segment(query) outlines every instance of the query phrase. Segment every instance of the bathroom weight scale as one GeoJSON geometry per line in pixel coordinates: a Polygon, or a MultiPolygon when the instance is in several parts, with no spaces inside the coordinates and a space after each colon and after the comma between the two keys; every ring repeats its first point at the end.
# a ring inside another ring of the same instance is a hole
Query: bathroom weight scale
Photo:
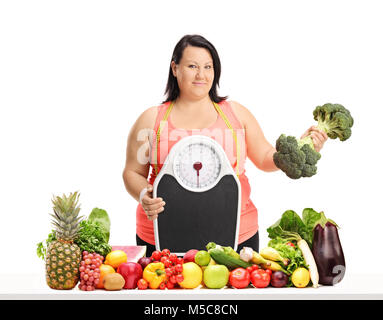
{"type": "Polygon", "coordinates": [[[165,202],[164,210],[154,221],[154,227],[156,250],[168,249],[178,255],[182,255],[190,249],[206,250],[206,243],[213,242],[225,246],[230,246],[236,251],[239,228],[241,204],[241,189],[240,182],[220,144],[207,136],[193,135],[182,139],[173,146],[153,184],[153,197],[161,197],[165,202]]]}

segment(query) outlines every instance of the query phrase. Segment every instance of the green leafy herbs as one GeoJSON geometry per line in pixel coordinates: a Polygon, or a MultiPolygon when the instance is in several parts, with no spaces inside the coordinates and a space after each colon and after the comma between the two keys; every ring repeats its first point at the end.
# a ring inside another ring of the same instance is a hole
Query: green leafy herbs
{"type": "Polygon", "coordinates": [[[302,219],[294,210],[288,210],[283,213],[281,218],[278,220],[271,226],[267,230],[268,234],[271,239],[281,238],[287,241],[303,239],[307,242],[310,247],[312,247],[313,231],[314,226],[317,221],[321,218],[321,213],[316,212],[313,208],[305,208],[302,213],[302,219]]]}
{"type": "Polygon", "coordinates": [[[46,254],[49,243],[57,239],[56,238],[55,230],[52,230],[52,232],[48,234],[48,238],[44,241],[38,243],[36,251],[37,251],[37,256],[40,258],[45,259],[46,254]]]}
{"type": "MultiPolygon", "coordinates": [[[[111,246],[108,244],[110,235],[110,220],[106,211],[102,209],[94,208],[89,216],[87,220],[82,220],[80,223],[80,228],[78,236],[74,241],[82,251],[95,252],[105,256],[111,251],[111,246]]],[[[46,240],[38,243],[36,251],[38,257],[44,259],[50,242],[56,240],[56,235],[54,230],[51,231],[46,240]]]]}
{"type": "Polygon", "coordinates": [[[81,232],[80,230],[79,237],[74,242],[79,246],[82,251],[95,252],[105,257],[111,250],[111,246],[108,243],[108,236],[103,226],[99,221],[95,221],[83,220],[80,224],[81,232]]]}

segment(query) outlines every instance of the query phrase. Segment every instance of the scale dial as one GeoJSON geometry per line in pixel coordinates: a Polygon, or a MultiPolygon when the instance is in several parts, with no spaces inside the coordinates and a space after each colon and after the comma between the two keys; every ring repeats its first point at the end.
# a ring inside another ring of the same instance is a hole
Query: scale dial
{"type": "Polygon", "coordinates": [[[215,185],[220,174],[222,165],[220,156],[214,148],[213,146],[200,142],[191,143],[183,147],[176,155],[174,159],[174,173],[177,179],[185,186],[193,190],[205,190],[209,189],[215,185]]]}

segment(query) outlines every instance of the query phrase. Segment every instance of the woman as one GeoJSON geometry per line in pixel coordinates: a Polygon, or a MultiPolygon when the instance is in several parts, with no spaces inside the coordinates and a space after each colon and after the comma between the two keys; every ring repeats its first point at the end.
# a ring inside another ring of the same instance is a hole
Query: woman
{"type": "MultiPolygon", "coordinates": [[[[171,61],[167,86],[165,91],[167,98],[160,106],[152,107],[143,112],[132,127],[128,138],[126,162],[123,177],[127,191],[139,202],[136,214],[136,235],[137,245],[147,245],[147,254],[150,255],[155,249],[153,222],[164,209],[166,205],[162,198],[152,198],[153,182],[172,146],[184,136],[191,134],[206,134],[213,138],[212,132],[216,133],[228,129],[228,121],[237,134],[236,139],[230,134],[223,134],[219,140],[237,172],[241,184],[242,196],[241,218],[238,243],[238,250],[245,246],[249,246],[258,251],[259,246],[258,223],[258,214],[256,208],[250,199],[250,186],[244,170],[244,164],[247,156],[261,170],[270,172],[278,170],[273,161],[273,155],[277,150],[267,141],[256,119],[249,110],[237,102],[233,101],[227,101],[227,97],[220,97],[217,93],[221,68],[219,56],[213,45],[200,35],[186,35],[176,44],[171,61]],[[236,150],[236,143],[242,146],[240,155],[230,151],[236,150]],[[146,149],[145,156],[147,161],[142,161],[142,152],[146,149]],[[148,181],[149,171],[151,167],[151,174],[148,181]],[[148,132],[143,139],[143,132],[148,132]]],[[[306,131],[302,137],[309,135],[313,138],[315,149],[319,151],[327,139],[327,135],[313,126],[306,131]]]]}

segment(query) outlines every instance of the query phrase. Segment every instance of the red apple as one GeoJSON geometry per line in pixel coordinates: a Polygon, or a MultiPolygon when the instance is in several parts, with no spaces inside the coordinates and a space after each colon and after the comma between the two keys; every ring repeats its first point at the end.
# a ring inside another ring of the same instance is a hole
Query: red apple
{"type": "Polygon", "coordinates": [[[125,289],[133,289],[137,288],[137,284],[138,280],[142,278],[143,271],[141,265],[137,263],[133,262],[127,262],[119,265],[118,270],[117,268],[117,273],[121,274],[125,280],[124,290],[125,289]]]}
{"type": "Polygon", "coordinates": [[[187,251],[183,257],[184,261],[184,263],[189,262],[195,262],[195,258],[194,260],[196,253],[200,250],[195,249],[191,249],[187,251]]]}

